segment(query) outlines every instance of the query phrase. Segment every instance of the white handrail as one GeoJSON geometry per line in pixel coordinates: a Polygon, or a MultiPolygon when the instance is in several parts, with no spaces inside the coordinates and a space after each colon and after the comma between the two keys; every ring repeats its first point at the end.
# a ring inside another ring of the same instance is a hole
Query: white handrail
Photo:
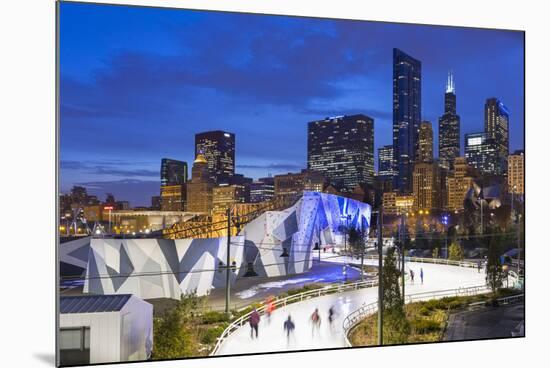
{"type": "MultiPolygon", "coordinates": [[[[372,287],[379,285],[377,280],[370,280],[368,281],[361,281],[352,283],[332,285],[317,289],[307,291],[279,299],[275,299],[273,302],[273,307],[285,306],[294,302],[301,301],[314,297],[318,297],[329,294],[372,287]]],[[[218,339],[216,344],[209,356],[215,355],[224,340],[234,331],[247,323],[252,311],[250,311],[234,321],[226,328],[218,339]]],[[[263,305],[255,309],[261,316],[266,310],[268,305],[263,305]]]]}
{"type": "MultiPolygon", "coordinates": [[[[341,284],[333,285],[318,289],[308,291],[293,295],[280,299],[276,299],[273,303],[274,307],[285,306],[290,303],[307,299],[315,296],[318,297],[334,292],[339,293],[353,289],[353,290],[377,286],[378,282],[377,281],[363,281],[347,284],[341,284]]],[[[431,263],[473,268],[478,267],[477,263],[466,261],[457,261],[435,258],[405,257],[405,261],[421,263],[431,263]]],[[[231,323],[222,333],[212,351],[209,355],[211,356],[216,354],[224,340],[237,329],[247,323],[248,319],[252,312],[249,312],[231,323]]],[[[256,309],[260,315],[264,313],[267,307],[266,304],[256,309]]],[[[378,255],[374,256],[365,256],[364,259],[378,259],[378,255]]]]}
{"type": "MultiPolygon", "coordinates": [[[[418,293],[409,295],[406,295],[406,303],[425,300],[438,299],[451,296],[465,296],[481,294],[489,291],[489,288],[485,285],[479,285],[481,286],[465,287],[454,289],[418,293]]],[[[372,302],[374,303],[364,304],[344,318],[342,328],[343,326],[345,343],[348,348],[352,346],[348,338],[348,334],[351,330],[354,327],[367,317],[377,312],[378,310],[378,302],[372,302]]]]}

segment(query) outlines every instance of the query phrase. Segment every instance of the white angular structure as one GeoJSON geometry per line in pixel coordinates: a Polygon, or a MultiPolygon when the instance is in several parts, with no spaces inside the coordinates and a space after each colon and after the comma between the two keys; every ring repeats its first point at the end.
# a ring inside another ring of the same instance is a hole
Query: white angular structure
{"type": "MultiPolygon", "coordinates": [[[[170,240],[166,239],[92,239],[87,264],[84,292],[96,294],[133,294],[143,299],[160,298],[179,299],[181,295],[195,292],[199,295],[207,295],[212,288],[225,287],[225,267],[228,238],[170,240]]],[[[291,207],[282,211],[268,211],[245,225],[238,236],[231,237],[230,256],[234,271],[230,274],[232,284],[238,278],[252,274],[265,277],[274,277],[306,272],[311,268],[315,243],[321,246],[338,245],[341,240],[344,227],[368,230],[370,224],[371,208],[368,204],[335,195],[316,192],[304,192],[303,196],[291,207]]]]}

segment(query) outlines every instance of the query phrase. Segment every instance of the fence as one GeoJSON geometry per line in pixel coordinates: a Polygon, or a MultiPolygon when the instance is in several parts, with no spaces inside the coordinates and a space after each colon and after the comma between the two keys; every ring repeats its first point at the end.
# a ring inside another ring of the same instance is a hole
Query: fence
{"type": "MultiPolygon", "coordinates": [[[[274,307],[286,306],[288,304],[305,300],[314,297],[318,297],[329,294],[377,286],[379,282],[370,280],[372,281],[362,281],[353,283],[333,285],[318,289],[308,291],[293,295],[280,299],[276,299],[273,303],[274,307]]],[[[247,323],[252,311],[250,311],[234,321],[226,328],[218,339],[217,342],[210,355],[215,355],[218,351],[221,345],[233,332],[247,323]]],[[[405,262],[429,263],[474,268],[478,267],[477,263],[466,261],[457,261],[434,258],[405,257],[405,262]]],[[[257,308],[257,312],[261,315],[265,312],[267,305],[257,308]]],[[[344,325],[350,316],[362,309],[367,308],[367,306],[363,306],[345,318],[344,325]]],[[[378,256],[365,256],[364,259],[378,260],[378,256]]],[[[439,293],[444,293],[459,290],[458,289],[440,291],[439,293]]],[[[348,345],[347,336],[348,330],[344,327],[346,342],[348,345]]],[[[430,293],[421,293],[416,295],[425,294],[429,294],[433,295],[439,292],[432,292],[430,293]]],[[[462,293],[466,292],[464,288],[460,288],[462,293]]],[[[441,296],[441,297],[451,295],[451,294],[441,296]]],[[[409,298],[413,297],[414,295],[410,295],[409,298]]],[[[469,294],[460,294],[464,296],[469,294]]],[[[377,307],[375,306],[374,313],[377,307]]]]}
{"type": "MultiPolygon", "coordinates": [[[[406,302],[408,303],[427,300],[436,299],[453,296],[465,296],[481,294],[489,291],[488,286],[482,285],[484,286],[463,287],[456,289],[452,289],[428,292],[419,293],[408,295],[406,297],[406,302]]],[[[348,315],[343,321],[343,325],[345,344],[348,348],[352,346],[348,338],[348,335],[352,328],[359,324],[364,319],[378,311],[378,302],[372,302],[374,303],[364,304],[360,307],[348,315]]]]}
{"type": "MultiPolygon", "coordinates": [[[[325,295],[355,290],[377,286],[379,282],[370,280],[368,281],[361,281],[353,283],[332,285],[318,289],[306,291],[298,294],[288,296],[284,298],[273,300],[273,307],[283,307],[289,304],[309,299],[313,297],[319,297],[325,295]]],[[[218,339],[216,344],[210,355],[215,355],[218,351],[221,345],[226,338],[237,329],[241,327],[247,323],[252,311],[251,311],[241,316],[229,325],[218,339]]],[[[264,314],[267,308],[267,304],[256,309],[260,315],[264,314]]]]}

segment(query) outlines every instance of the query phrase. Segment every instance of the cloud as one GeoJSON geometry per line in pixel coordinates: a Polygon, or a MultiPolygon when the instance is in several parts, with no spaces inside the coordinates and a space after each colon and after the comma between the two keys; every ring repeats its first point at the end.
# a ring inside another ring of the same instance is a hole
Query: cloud
{"type": "Polygon", "coordinates": [[[117,161],[82,161],[62,160],[59,167],[63,170],[79,170],[89,174],[100,175],[119,176],[128,178],[129,177],[159,177],[160,173],[158,171],[141,168],[123,168],[125,167],[139,165],[141,162],[128,162],[119,160],[117,161]]]}

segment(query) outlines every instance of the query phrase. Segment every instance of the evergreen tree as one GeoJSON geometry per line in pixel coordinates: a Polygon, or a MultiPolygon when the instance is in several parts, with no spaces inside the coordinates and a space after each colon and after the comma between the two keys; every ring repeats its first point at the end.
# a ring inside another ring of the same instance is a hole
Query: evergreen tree
{"type": "Polygon", "coordinates": [[[487,284],[491,289],[494,294],[503,285],[504,275],[500,261],[501,248],[500,235],[495,233],[489,238],[487,261],[486,274],[486,280],[487,284]]]}
{"type": "Polygon", "coordinates": [[[448,249],[449,253],[448,258],[449,260],[460,261],[464,259],[463,249],[462,248],[457,242],[453,242],[449,247],[448,249]]]}

